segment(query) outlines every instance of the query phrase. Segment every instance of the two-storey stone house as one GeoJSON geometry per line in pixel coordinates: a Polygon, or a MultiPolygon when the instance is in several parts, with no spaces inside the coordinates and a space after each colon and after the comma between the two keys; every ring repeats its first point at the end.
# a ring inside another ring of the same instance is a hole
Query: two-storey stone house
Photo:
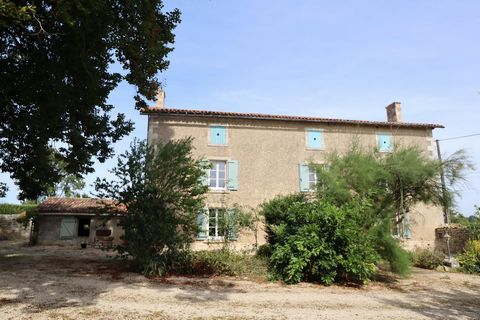
{"type": "MultiPolygon", "coordinates": [[[[433,148],[432,129],[443,127],[439,125],[402,122],[400,105],[397,101],[387,107],[388,122],[320,118],[316,117],[192,110],[165,108],[163,104],[164,94],[160,94],[156,106],[143,111],[148,117],[148,142],[152,145],[161,140],[176,139],[188,136],[194,137],[194,152],[198,157],[207,159],[213,164],[207,176],[210,190],[206,198],[206,215],[199,214],[199,222],[206,231],[199,234],[195,247],[204,248],[220,240],[218,229],[218,219],[230,205],[237,204],[246,207],[254,208],[277,195],[310,190],[316,181],[316,174],[306,165],[310,162],[322,163],[330,151],[346,151],[354,140],[365,148],[377,148],[378,152],[391,152],[394,144],[403,145],[416,145],[433,157],[433,148]]],[[[420,206],[410,216],[410,232],[403,235],[409,245],[433,244],[435,236],[434,229],[444,223],[441,209],[437,207],[420,206]]],[[[236,243],[237,247],[244,247],[255,242],[253,234],[240,234],[236,243]]],[[[263,234],[260,234],[260,243],[264,242],[263,234]]]]}

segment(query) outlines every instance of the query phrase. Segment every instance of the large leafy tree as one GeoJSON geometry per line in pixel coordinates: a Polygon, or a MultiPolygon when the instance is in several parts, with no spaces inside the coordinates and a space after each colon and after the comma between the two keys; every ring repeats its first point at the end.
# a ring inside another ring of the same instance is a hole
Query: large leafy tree
{"type": "Polygon", "coordinates": [[[67,198],[76,197],[88,197],[87,193],[82,193],[82,191],[85,187],[86,184],[84,178],[78,175],[68,173],[65,169],[65,164],[63,161],[55,159],[53,156],[52,161],[54,162],[55,168],[60,174],[61,177],[60,180],[47,190],[47,196],[52,196],[69,197],[67,198]]]}
{"type": "Polygon", "coordinates": [[[96,179],[96,189],[100,197],[112,198],[125,205],[127,209],[127,215],[120,221],[125,231],[123,244],[117,248],[121,256],[132,257],[138,268],[146,274],[162,274],[171,269],[182,255],[188,251],[188,246],[194,238],[198,231],[197,214],[204,208],[203,195],[209,188],[202,183],[202,179],[208,166],[205,162],[194,158],[192,152],[192,141],[190,137],[179,140],[173,140],[150,147],[144,142],[135,141],[130,150],[119,156],[117,166],[111,171],[114,176],[114,180],[102,179],[96,179]]]}
{"type": "Polygon", "coordinates": [[[5,183],[0,182],[0,198],[5,197],[8,190],[8,189],[5,183]]]}
{"type": "Polygon", "coordinates": [[[167,55],[172,49],[174,38],[172,31],[181,19],[179,11],[162,12],[163,5],[161,0],[146,1],[126,0],[16,1],[0,0],[0,171],[9,172],[19,186],[21,199],[34,199],[46,193],[60,178],[60,172],[50,161],[53,151],[65,164],[65,171],[79,175],[92,172],[93,157],[103,161],[112,155],[112,143],[131,132],[133,125],[123,114],[111,115],[112,106],[106,102],[110,93],[123,79],[137,88],[135,99],[137,109],[146,106],[146,100],[154,99],[159,86],[156,74],[168,67],[167,55]],[[111,65],[117,62],[125,71],[121,73],[113,71],[111,65]]]}

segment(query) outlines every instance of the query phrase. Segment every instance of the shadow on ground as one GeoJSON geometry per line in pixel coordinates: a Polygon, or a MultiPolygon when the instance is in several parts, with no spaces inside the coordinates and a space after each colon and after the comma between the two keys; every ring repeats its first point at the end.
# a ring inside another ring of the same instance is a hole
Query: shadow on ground
{"type": "Polygon", "coordinates": [[[385,304],[403,309],[406,309],[431,319],[452,319],[480,319],[480,291],[474,291],[467,289],[457,289],[446,290],[426,289],[417,290],[406,294],[403,300],[393,299],[386,297],[379,298],[380,302],[385,304]]]}
{"type": "Polygon", "coordinates": [[[81,307],[95,304],[98,296],[106,291],[109,282],[121,279],[123,273],[128,271],[126,263],[109,258],[100,251],[67,249],[55,247],[45,248],[40,247],[8,246],[1,242],[2,248],[0,255],[0,308],[7,305],[22,308],[22,312],[28,314],[68,307],[81,307]],[[100,280],[108,281],[103,288],[100,280]]]}

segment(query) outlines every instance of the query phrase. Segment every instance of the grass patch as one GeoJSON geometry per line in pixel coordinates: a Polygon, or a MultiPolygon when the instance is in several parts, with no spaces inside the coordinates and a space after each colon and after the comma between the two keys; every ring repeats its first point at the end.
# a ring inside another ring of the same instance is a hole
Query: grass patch
{"type": "Polygon", "coordinates": [[[259,256],[250,254],[245,252],[241,253],[233,252],[226,250],[216,250],[212,251],[202,251],[192,252],[191,257],[189,270],[186,270],[188,274],[198,276],[230,276],[247,278],[251,280],[262,281],[267,280],[267,259],[259,256]]]}

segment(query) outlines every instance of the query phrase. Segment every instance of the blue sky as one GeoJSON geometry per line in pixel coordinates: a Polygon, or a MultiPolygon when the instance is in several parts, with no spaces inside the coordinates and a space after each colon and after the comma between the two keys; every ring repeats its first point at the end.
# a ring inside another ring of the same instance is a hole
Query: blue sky
{"type": "MultiPolygon", "coordinates": [[[[182,22],[176,30],[175,51],[169,56],[171,63],[169,69],[159,76],[165,85],[167,107],[305,115],[353,119],[385,120],[385,106],[394,100],[402,102],[404,121],[441,123],[447,128],[434,130],[434,138],[441,139],[480,132],[480,40],[480,1],[293,1],[272,1],[173,0],[166,2],[167,8],[178,7],[182,12],[182,22]]],[[[133,134],[116,145],[117,153],[123,152],[133,137],[146,138],[146,118],[139,115],[133,106],[134,88],[122,83],[112,94],[110,100],[119,112],[123,112],[137,124],[133,134]]],[[[480,175],[477,170],[468,175],[469,183],[463,191],[463,198],[458,200],[460,210],[466,214],[472,214],[474,204],[480,205],[480,175]]],[[[480,166],[480,136],[442,142],[443,153],[447,155],[461,148],[466,149],[476,164],[480,166]]],[[[97,176],[104,176],[114,160],[96,166],[96,173],[87,177],[89,184],[97,176]]],[[[5,201],[15,202],[16,190],[12,187],[5,201]]]]}

